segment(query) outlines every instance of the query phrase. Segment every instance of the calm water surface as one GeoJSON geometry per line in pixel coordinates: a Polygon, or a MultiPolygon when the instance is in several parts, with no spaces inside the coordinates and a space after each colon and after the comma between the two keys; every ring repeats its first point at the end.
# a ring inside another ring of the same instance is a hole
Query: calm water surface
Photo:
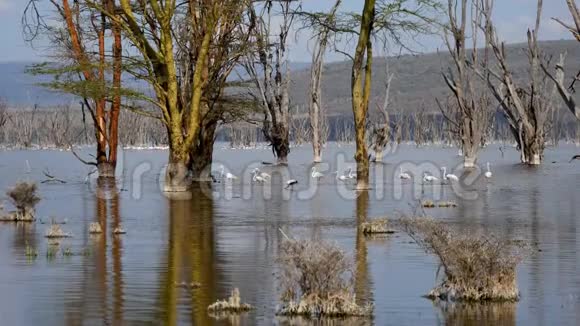
{"type": "Polygon", "coordinates": [[[580,194],[580,163],[567,163],[580,149],[567,145],[547,149],[544,166],[531,168],[516,164],[519,154],[511,147],[502,155],[497,146],[490,146],[481,153],[480,163],[491,162],[494,175],[490,182],[480,178],[457,190],[450,186],[422,185],[411,182],[400,183],[397,177],[399,166],[428,168],[434,166],[456,167],[461,161],[456,149],[436,147],[420,148],[405,145],[389,156],[372,173],[380,178],[369,192],[356,196],[350,187],[336,181],[330,172],[348,167],[339,157],[352,158],[353,148],[330,144],[324,154],[328,164],[320,167],[328,176],[316,186],[309,182],[311,147],[293,148],[288,173],[277,167],[266,166],[261,169],[276,174],[270,187],[250,184],[248,172],[253,165],[272,159],[270,150],[232,150],[216,147],[215,158],[241,178],[232,184],[216,184],[211,192],[194,191],[189,198],[168,198],[159,192],[159,175],[167,156],[165,151],[125,151],[122,156],[124,176],[117,186],[83,182],[89,170],[68,153],[56,151],[0,151],[0,189],[6,189],[18,180],[43,181],[43,170],[66,180],[67,184],[40,184],[42,200],[36,211],[41,220],[30,224],[0,224],[0,319],[2,325],[141,325],[145,324],[184,325],[267,325],[288,323],[274,317],[278,294],[276,275],[276,257],[283,237],[278,228],[300,238],[321,237],[335,242],[354,255],[356,266],[355,290],[360,300],[375,303],[375,325],[539,325],[580,325],[580,194]],[[518,270],[518,282],[522,298],[517,304],[440,307],[421,297],[435,285],[436,260],[421,249],[402,233],[383,238],[365,239],[356,233],[356,221],[385,216],[396,218],[402,214],[411,214],[419,198],[455,200],[459,208],[428,210],[428,214],[446,221],[467,232],[493,232],[499,236],[530,241],[537,249],[518,270]],[[240,317],[218,320],[207,315],[206,307],[217,299],[225,297],[234,286],[240,289],[243,300],[257,307],[255,311],[240,317]],[[46,257],[49,243],[43,236],[51,218],[67,222],[61,227],[75,236],[60,242],[60,250],[70,248],[74,253],[91,252],[84,255],[46,257]],[[107,227],[101,237],[88,236],[88,225],[97,220],[107,227]],[[289,176],[301,181],[294,191],[283,191],[283,183],[289,176]],[[190,290],[175,284],[192,281],[201,283],[201,288],[190,290]],[[38,249],[37,259],[26,258],[26,245],[38,249]],[[110,231],[120,223],[128,232],[114,237],[110,231]]]}

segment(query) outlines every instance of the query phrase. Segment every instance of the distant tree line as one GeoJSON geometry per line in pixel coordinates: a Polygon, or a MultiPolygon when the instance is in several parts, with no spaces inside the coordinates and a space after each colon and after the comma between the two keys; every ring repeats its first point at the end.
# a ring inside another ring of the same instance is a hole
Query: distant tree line
{"type": "MultiPolygon", "coordinates": [[[[81,110],[67,106],[47,108],[36,107],[21,109],[7,109],[5,104],[0,104],[0,146],[11,148],[48,148],[69,149],[82,146],[97,146],[94,137],[94,126],[81,110]]],[[[435,112],[427,114],[420,110],[410,114],[403,112],[390,113],[385,144],[413,142],[418,146],[436,143],[459,146],[449,123],[442,114],[435,112]]],[[[119,125],[119,145],[126,147],[165,147],[169,144],[164,126],[160,121],[135,113],[127,111],[120,114],[119,125]]],[[[251,147],[267,142],[259,125],[246,122],[236,122],[219,127],[216,132],[216,141],[228,143],[232,148],[251,147]]],[[[320,138],[323,144],[327,142],[354,143],[355,139],[354,124],[351,117],[340,115],[325,117],[325,127],[320,138]]],[[[566,112],[562,111],[552,117],[550,132],[546,137],[549,144],[556,145],[561,141],[580,143],[580,127],[566,112]]],[[[290,123],[289,141],[294,145],[311,144],[312,137],[309,117],[295,117],[290,123]]],[[[490,141],[514,142],[508,123],[499,111],[492,120],[486,138],[490,141]]],[[[367,142],[374,155],[380,155],[374,150],[378,131],[384,135],[384,125],[380,123],[369,124],[367,126],[367,142]]],[[[378,121],[378,117],[371,117],[369,121],[378,121]]]]}

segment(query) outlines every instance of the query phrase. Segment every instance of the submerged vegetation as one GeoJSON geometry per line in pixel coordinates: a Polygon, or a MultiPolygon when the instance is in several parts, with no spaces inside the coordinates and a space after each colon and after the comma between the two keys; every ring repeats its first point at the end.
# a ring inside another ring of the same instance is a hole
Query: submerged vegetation
{"type": "Polygon", "coordinates": [[[321,241],[293,240],[287,240],[282,244],[279,261],[280,265],[280,281],[282,289],[281,302],[277,309],[277,315],[288,316],[302,316],[315,318],[326,317],[372,316],[373,305],[361,306],[357,304],[353,288],[353,261],[345,252],[336,245],[321,241]]]}
{"type": "Polygon", "coordinates": [[[370,221],[364,222],[359,225],[359,231],[366,235],[375,234],[387,234],[394,233],[394,231],[388,228],[388,220],[385,218],[381,219],[377,219],[370,221]]]}
{"type": "Polygon", "coordinates": [[[99,234],[103,233],[103,231],[100,223],[96,222],[94,222],[89,225],[89,234],[99,234]]]}
{"type": "Polygon", "coordinates": [[[502,240],[490,235],[472,234],[456,231],[441,223],[429,218],[417,218],[413,219],[402,219],[402,224],[406,232],[426,251],[437,256],[444,274],[442,282],[429,292],[427,296],[432,299],[438,299],[450,301],[518,301],[519,295],[516,280],[516,267],[524,259],[527,252],[525,243],[502,240]]]}
{"type": "Polygon", "coordinates": [[[219,300],[207,307],[208,312],[213,313],[237,313],[249,311],[255,309],[251,305],[241,302],[240,293],[238,287],[232,290],[230,297],[227,298],[227,300],[219,300]]]}
{"type": "Polygon", "coordinates": [[[71,234],[63,231],[60,225],[56,224],[52,224],[47,230],[45,233],[45,237],[50,239],[67,238],[72,236],[71,234]]]}

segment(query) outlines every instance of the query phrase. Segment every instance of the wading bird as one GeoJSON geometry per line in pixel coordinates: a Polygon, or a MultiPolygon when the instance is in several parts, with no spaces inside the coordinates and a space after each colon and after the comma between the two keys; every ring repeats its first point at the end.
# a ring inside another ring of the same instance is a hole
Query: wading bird
{"type": "Polygon", "coordinates": [[[404,172],[403,171],[402,167],[400,167],[400,173],[399,175],[400,179],[411,179],[411,177],[408,173],[404,172]]]}
{"type": "Polygon", "coordinates": [[[357,174],[352,172],[352,168],[349,168],[347,177],[350,179],[355,179],[357,178],[357,174]]]}
{"type": "Polygon", "coordinates": [[[423,182],[426,182],[431,183],[440,179],[432,175],[430,175],[426,172],[424,172],[423,175],[423,182]]]}
{"type": "Polygon", "coordinates": [[[298,181],[294,179],[291,179],[286,182],[286,184],[285,189],[292,188],[293,190],[293,186],[296,184],[298,184],[298,181]]]}
{"type": "Polygon", "coordinates": [[[339,173],[340,172],[336,171],[332,173],[335,174],[336,174],[336,179],[341,181],[345,181],[349,178],[347,176],[343,175],[339,175],[339,173]]]}
{"type": "Polygon", "coordinates": [[[486,178],[490,178],[492,177],[492,173],[490,169],[490,164],[491,163],[487,162],[487,170],[484,174],[484,175],[486,178]]]}
{"type": "Polygon", "coordinates": [[[322,173],[317,171],[316,168],[317,167],[312,167],[311,173],[311,177],[317,179],[323,178],[324,177],[324,173],[323,175],[322,173]]]}
{"type": "Polygon", "coordinates": [[[459,179],[456,175],[452,174],[447,174],[446,171],[446,167],[442,167],[443,173],[443,179],[446,180],[448,179],[454,181],[459,181],[459,179]]]}
{"type": "Polygon", "coordinates": [[[260,171],[260,169],[258,168],[256,168],[251,172],[254,173],[265,180],[269,180],[271,178],[270,174],[260,171]]]}
{"type": "Polygon", "coordinates": [[[222,164],[220,173],[222,178],[223,179],[232,180],[237,179],[237,176],[236,176],[229,172],[226,173],[225,170],[224,166],[222,164]]]}

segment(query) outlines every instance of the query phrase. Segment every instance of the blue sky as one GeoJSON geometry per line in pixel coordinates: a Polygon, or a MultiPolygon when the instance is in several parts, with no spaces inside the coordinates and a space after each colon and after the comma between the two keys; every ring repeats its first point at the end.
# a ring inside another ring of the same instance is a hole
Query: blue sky
{"type": "MultiPolygon", "coordinates": [[[[0,0],[0,42],[1,46],[0,57],[0,62],[13,61],[40,61],[44,59],[42,46],[34,49],[23,40],[21,24],[21,16],[27,0],[0,0]]],[[[535,16],[536,0],[497,0],[495,5],[494,20],[501,38],[509,43],[525,41],[525,34],[528,27],[532,26],[535,16]]],[[[550,19],[552,17],[559,17],[567,21],[571,19],[564,0],[544,0],[543,26],[541,30],[540,38],[544,40],[565,39],[570,39],[571,35],[564,29],[550,19]]],[[[297,39],[296,43],[292,45],[292,50],[290,57],[292,61],[310,61],[310,54],[308,48],[308,36],[303,32],[297,39]]],[[[335,0],[304,0],[304,10],[323,10],[331,7],[335,0]]],[[[442,41],[434,36],[424,42],[425,46],[416,50],[424,52],[434,51],[439,47],[443,47],[442,41]]],[[[362,11],[363,0],[343,0],[343,10],[362,11]]],[[[335,54],[329,54],[328,60],[342,60],[342,56],[335,54]]]]}

